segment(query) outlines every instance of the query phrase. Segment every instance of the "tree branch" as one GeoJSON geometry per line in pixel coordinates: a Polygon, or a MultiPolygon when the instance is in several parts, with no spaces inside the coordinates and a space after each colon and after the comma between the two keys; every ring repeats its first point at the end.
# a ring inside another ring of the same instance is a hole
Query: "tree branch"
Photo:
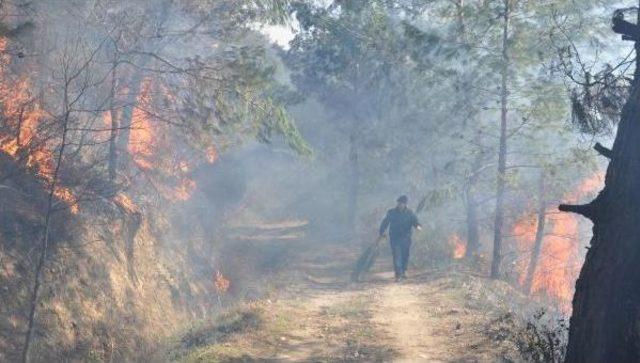
{"type": "Polygon", "coordinates": [[[567,212],[579,214],[593,221],[595,218],[595,209],[593,203],[582,205],[577,205],[561,204],[558,209],[563,212],[567,212]]]}
{"type": "Polygon", "coordinates": [[[599,142],[594,145],[594,149],[600,154],[605,157],[609,159],[612,159],[612,150],[605,147],[600,143],[599,142]]]}

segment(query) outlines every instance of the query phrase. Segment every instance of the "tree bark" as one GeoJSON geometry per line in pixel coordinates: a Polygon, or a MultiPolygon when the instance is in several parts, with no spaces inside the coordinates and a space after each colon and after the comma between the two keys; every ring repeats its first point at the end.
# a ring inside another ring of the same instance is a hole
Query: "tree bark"
{"type": "Polygon", "coordinates": [[[544,172],[540,175],[539,188],[539,203],[537,213],[537,225],[534,245],[527,271],[523,287],[524,292],[529,295],[530,294],[537,265],[542,248],[544,238],[546,222],[546,211],[545,188],[545,177],[544,172]]]}
{"type": "Polygon", "coordinates": [[[611,150],[605,147],[601,144],[599,142],[595,144],[594,149],[600,154],[605,157],[609,159],[611,159],[612,155],[611,154],[611,150]]]}
{"type": "Polygon", "coordinates": [[[501,110],[500,133],[499,152],[495,215],[494,230],[493,255],[491,270],[491,277],[495,279],[499,278],[500,274],[502,257],[501,247],[503,238],[502,233],[504,221],[504,203],[506,183],[507,142],[508,102],[509,93],[507,88],[508,84],[509,60],[509,44],[508,40],[510,19],[510,5],[509,0],[504,0],[502,47],[501,93],[501,110]]]}
{"type": "MultiPolygon", "coordinates": [[[[640,362],[640,189],[637,184],[640,179],[640,106],[640,67],[637,67],[630,98],[625,106],[612,149],[612,157],[606,175],[604,189],[592,204],[593,238],[577,283],[574,297],[566,362],[640,362]]],[[[637,52],[640,46],[636,43],[637,52]]]]}

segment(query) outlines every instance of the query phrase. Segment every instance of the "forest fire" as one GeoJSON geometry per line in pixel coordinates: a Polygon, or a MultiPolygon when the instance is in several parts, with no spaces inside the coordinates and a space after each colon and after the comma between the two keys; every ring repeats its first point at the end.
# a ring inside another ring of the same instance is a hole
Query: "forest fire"
{"type": "MultiPolygon", "coordinates": [[[[539,257],[531,282],[530,291],[532,295],[545,296],[557,301],[562,309],[569,309],[573,294],[574,284],[579,273],[583,257],[581,250],[581,242],[584,238],[580,234],[580,217],[576,215],[558,212],[554,207],[549,207],[546,212],[546,226],[539,257]]],[[[516,263],[519,275],[518,279],[521,285],[525,286],[530,261],[530,257],[533,252],[536,238],[537,226],[537,218],[536,213],[530,213],[520,218],[513,228],[513,233],[517,240],[521,258],[516,263]]],[[[578,186],[576,191],[571,193],[565,197],[566,200],[578,202],[599,189],[603,182],[603,176],[600,172],[586,179],[578,186]]]]}
{"type": "MultiPolygon", "coordinates": [[[[182,148],[174,146],[182,142],[172,137],[173,133],[168,130],[169,125],[159,120],[154,120],[154,115],[147,110],[153,110],[154,100],[151,94],[156,94],[155,90],[156,84],[150,79],[146,79],[143,83],[137,102],[140,107],[136,107],[133,112],[128,145],[128,151],[133,161],[140,169],[153,172],[147,174],[155,188],[167,199],[174,201],[186,201],[190,199],[197,187],[196,182],[190,177],[194,166],[189,156],[179,152],[182,148]]],[[[212,165],[217,159],[217,149],[213,146],[209,146],[204,152],[204,160],[212,165]]],[[[167,91],[159,85],[160,93],[164,95],[167,91]]]]}
{"type": "MultiPolygon", "coordinates": [[[[45,118],[45,113],[30,93],[31,85],[28,79],[22,78],[15,80],[8,76],[6,68],[9,63],[6,55],[0,58],[0,102],[3,106],[2,113],[4,121],[0,135],[0,150],[16,159],[31,169],[48,184],[52,184],[54,180],[54,154],[48,147],[47,140],[42,138],[39,133],[45,118]]],[[[66,203],[73,214],[78,213],[79,209],[77,199],[71,190],[56,183],[53,193],[56,198],[66,203]]],[[[6,49],[7,44],[6,39],[0,39],[0,49],[6,49]]]]}
{"type": "MultiPolygon", "coordinates": [[[[133,111],[130,134],[128,144],[128,150],[133,160],[139,168],[149,170],[154,168],[154,164],[153,159],[156,153],[158,146],[158,135],[155,135],[155,130],[148,114],[137,106],[133,111]]],[[[145,80],[137,100],[138,104],[147,105],[151,102],[150,93],[150,82],[145,80]]]]}
{"type": "Polygon", "coordinates": [[[218,270],[215,274],[214,279],[214,284],[215,288],[219,295],[223,295],[227,292],[229,288],[231,283],[229,279],[226,277],[218,270]]]}
{"type": "Polygon", "coordinates": [[[545,361],[575,363],[640,361],[640,293],[640,207],[637,183],[640,178],[640,97],[640,1],[564,1],[554,5],[538,1],[245,1],[0,1],[0,362],[275,361],[545,361]]]}
{"type": "Polygon", "coordinates": [[[218,153],[216,147],[214,146],[209,146],[206,150],[205,155],[207,162],[211,164],[215,163],[218,157],[218,153]]]}
{"type": "Polygon", "coordinates": [[[194,192],[196,188],[196,182],[187,178],[183,178],[179,181],[177,186],[173,188],[172,199],[179,201],[185,201],[190,199],[194,192]]]}
{"type": "Polygon", "coordinates": [[[464,240],[457,234],[453,234],[449,239],[449,245],[452,246],[453,250],[453,258],[457,260],[460,259],[464,258],[464,257],[466,253],[466,244],[464,240]]]}
{"type": "Polygon", "coordinates": [[[121,208],[128,213],[133,214],[138,212],[138,208],[132,200],[125,194],[121,192],[117,194],[116,194],[113,199],[116,204],[117,205],[121,208]]]}

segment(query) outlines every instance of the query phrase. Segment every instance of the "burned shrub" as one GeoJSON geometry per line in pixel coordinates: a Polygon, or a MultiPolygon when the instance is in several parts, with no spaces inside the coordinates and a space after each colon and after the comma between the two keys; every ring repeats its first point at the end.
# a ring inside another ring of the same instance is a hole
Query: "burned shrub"
{"type": "Polygon", "coordinates": [[[563,362],[566,354],[567,341],[568,337],[568,322],[563,318],[554,318],[546,311],[541,309],[537,311],[529,321],[527,321],[525,326],[517,331],[514,337],[514,341],[520,353],[525,360],[529,362],[563,362]]]}

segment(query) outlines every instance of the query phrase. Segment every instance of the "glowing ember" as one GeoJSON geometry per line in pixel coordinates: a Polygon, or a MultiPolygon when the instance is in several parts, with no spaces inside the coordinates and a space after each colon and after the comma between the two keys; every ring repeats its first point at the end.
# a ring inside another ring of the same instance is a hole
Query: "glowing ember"
{"type": "Polygon", "coordinates": [[[191,198],[193,193],[196,188],[196,182],[190,179],[184,179],[181,180],[178,186],[174,188],[173,195],[173,199],[180,201],[185,201],[191,198]]]}
{"type": "Polygon", "coordinates": [[[185,161],[181,161],[178,163],[178,167],[180,171],[184,173],[188,173],[190,170],[190,164],[185,161]]]}
{"type": "Polygon", "coordinates": [[[208,161],[211,165],[212,164],[217,160],[218,154],[217,150],[215,146],[209,146],[206,150],[205,157],[206,155],[207,163],[208,161]]]}
{"type": "Polygon", "coordinates": [[[60,187],[56,187],[54,191],[54,196],[67,204],[72,214],[77,214],[79,211],[78,203],[77,199],[74,195],[69,189],[60,187]]]}
{"type": "Polygon", "coordinates": [[[121,208],[127,212],[132,214],[138,212],[138,208],[137,207],[134,203],[126,194],[122,193],[119,193],[113,198],[115,203],[121,208]]]}
{"type": "Polygon", "coordinates": [[[453,258],[456,259],[463,259],[466,253],[466,243],[459,235],[455,234],[449,238],[449,245],[451,245],[453,249],[453,258]]]}
{"type": "MultiPolygon", "coordinates": [[[[579,273],[583,257],[580,252],[580,217],[573,214],[559,213],[554,207],[546,211],[547,225],[539,258],[533,278],[531,289],[531,294],[551,297],[558,301],[563,309],[569,309],[574,289],[574,284],[579,273]]],[[[514,226],[513,231],[518,243],[521,257],[517,263],[519,274],[519,283],[524,284],[531,253],[534,247],[535,237],[537,226],[537,218],[535,213],[531,213],[522,217],[514,226]]],[[[599,190],[603,182],[603,175],[599,173],[581,182],[576,191],[566,196],[566,200],[578,203],[587,196],[599,190]]]]}
{"type": "Polygon", "coordinates": [[[216,271],[216,273],[214,279],[214,285],[216,289],[216,290],[220,295],[225,294],[228,290],[230,286],[230,280],[225,277],[220,271],[216,271]]]}

